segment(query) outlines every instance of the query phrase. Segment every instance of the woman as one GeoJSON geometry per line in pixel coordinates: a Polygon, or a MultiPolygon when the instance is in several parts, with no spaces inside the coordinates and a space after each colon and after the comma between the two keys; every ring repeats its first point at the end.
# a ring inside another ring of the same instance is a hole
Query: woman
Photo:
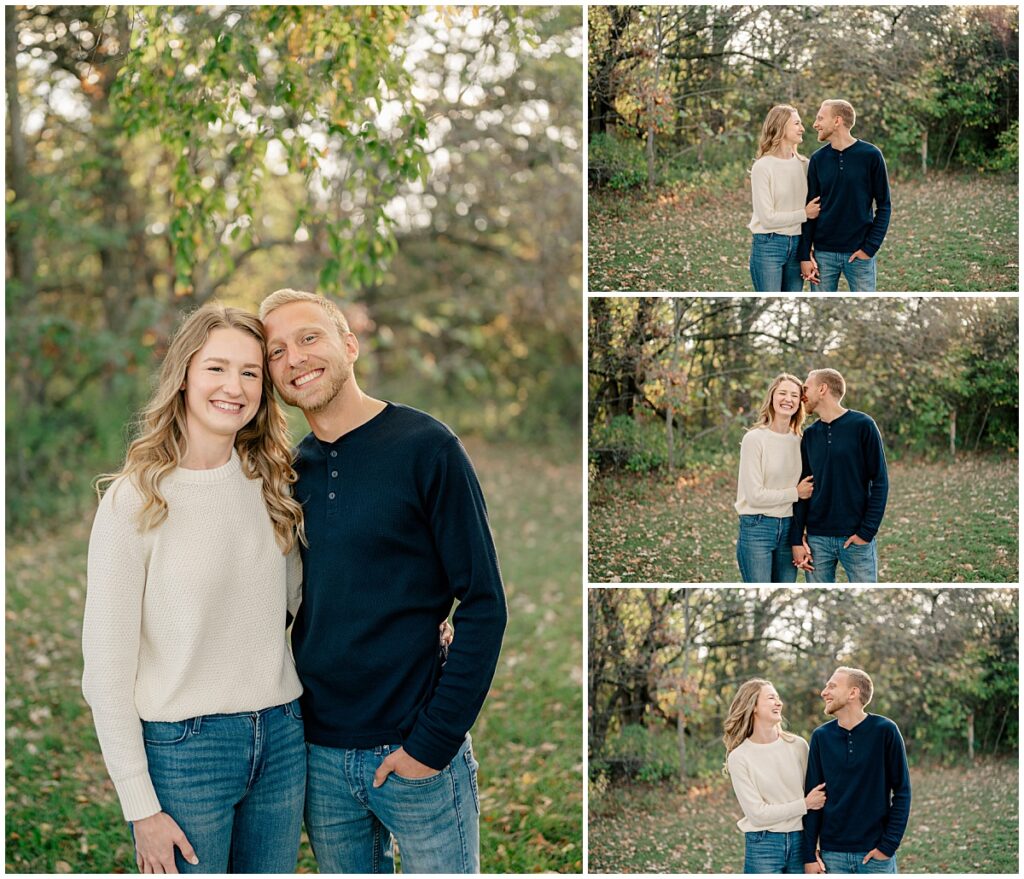
{"type": "Polygon", "coordinates": [[[753,213],[749,227],[753,234],[750,268],[754,289],[759,292],[798,292],[802,290],[803,282],[797,253],[802,223],[819,215],[820,209],[819,197],[807,203],[807,178],[808,160],[797,152],[805,131],[798,113],[791,105],[782,104],[772,108],[765,118],[751,174],[753,213]]]}
{"type": "Polygon", "coordinates": [[[284,416],[275,400],[265,361],[265,338],[258,318],[241,310],[210,303],[189,316],[171,344],[154,395],[142,414],[140,436],[131,443],[121,472],[98,480],[112,484],[101,499],[90,539],[87,600],[83,630],[83,692],[93,711],[99,740],[126,819],[131,823],[141,872],[292,872],[296,866],[305,788],[305,745],[298,698],[302,690],[285,637],[286,614],[298,608],[300,574],[297,543],[304,538],[301,506],[290,496],[293,473],[284,416]]]}
{"type": "Polygon", "coordinates": [[[782,702],[772,684],[764,679],[752,679],[741,685],[731,705],[725,723],[723,739],[727,752],[727,769],[744,816],[737,824],[745,834],[744,873],[804,873],[802,818],[808,811],[822,808],[826,799],[823,782],[805,796],[803,792],[808,756],[808,745],[804,739],[782,730],[782,702]]]}
{"type": "Polygon", "coordinates": [[[757,422],[744,436],[741,445],[739,475],[735,507],[739,515],[739,535],[737,543],[737,558],[743,580],[748,583],[795,582],[797,570],[793,564],[789,533],[794,501],[811,497],[813,490],[813,476],[800,480],[801,466],[800,446],[804,413],[801,380],[790,374],[782,373],[774,379],[760,408],[757,422]]]}

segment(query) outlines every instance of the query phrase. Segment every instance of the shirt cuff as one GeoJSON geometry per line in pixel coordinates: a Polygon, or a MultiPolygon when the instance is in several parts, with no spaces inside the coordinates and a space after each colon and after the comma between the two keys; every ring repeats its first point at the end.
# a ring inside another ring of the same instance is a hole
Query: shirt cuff
{"type": "Polygon", "coordinates": [[[426,728],[420,720],[416,725],[404,743],[403,748],[408,754],[421,763],[438,771],[443,770],[454,758],[465,740],[465,734],[457,739],[437,733],[426,728]]]}
{"type": "Polygon", "coordinates": [[[162,811],[161,806],[148,771],[114,782],[115,788],[119,798],[125,820],[134,821],[149,817],[162,811]]]}

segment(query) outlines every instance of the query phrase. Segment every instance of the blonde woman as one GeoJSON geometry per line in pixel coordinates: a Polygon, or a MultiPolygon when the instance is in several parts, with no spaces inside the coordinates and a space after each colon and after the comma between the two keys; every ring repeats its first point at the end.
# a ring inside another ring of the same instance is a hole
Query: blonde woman
{"type": "Polygon", "coordinates": [[[751,583],[795,582],[797,570],[793,563],[789,533],[794,503],[813,494],[813,477],[809,476],[800,482],[802,425],[805,417],[802,382],[792,374],[782,373],[775,377],[759,410],[757,421],[745,435],[741,443],[736,509],[739,515],[739,533],[737,543],[737,559],[743,581],[751,583]]]}
{"type": "Polygon", "coordinates": [[[771,682],[761,679],[751,679],[741,685],[730,707],[725,723],[723,739],[727,753],[727,768],[744,817],[737,824],[745,834],[744,873],[804,873],[802,816],[824,806],[826,798],[824,782],[803,795],[809,748],[805,740],[782,729],[782,701],[771,682]]]}
{"type": "Polygon", "coordinates": [[[820,213],[820,200],[816,198],[807,203],[807,186],[808,160],[797,152],[805,132],[798,111],[790,105],[780,104],[770,109],[764,121],[751,174],[753,212],[749,227],[753,235],[750,269],[754,290],[760,292],[800,292],[803,286],[798,250],[802,224],[820,213]]]}
{"type": "Polygon", "coordinates": [[[99,505],[89,544],[88,590],[83,631],[83,692],[93,711],[99,741],[126,820],[131,822],[140,872],[292,872],[296,866],[305,789],[305,744],[298,698],[302,690],[286,640],[286,617],[298,608],[300,577],[297,544],[303,537],[302,510],[289,491],[295,479],[284,420],[265,367],[265,338],[259,319],[241,310],[211,303],[189,316],[170,345],[155,393],[142,414],[140,435],[130,446],[121,472],[99,480],[110,484],[99,505]]]}

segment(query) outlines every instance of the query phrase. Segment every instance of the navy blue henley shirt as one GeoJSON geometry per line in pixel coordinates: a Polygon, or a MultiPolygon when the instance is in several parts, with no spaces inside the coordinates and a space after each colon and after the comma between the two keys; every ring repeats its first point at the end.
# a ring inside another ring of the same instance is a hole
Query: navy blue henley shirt
{"type": "Polygon", "coordinates": [[[804,818],[804,863],[814,863],[817,849],[824,851],[867,853],[876,847],[889,858],[897,852],[907,826],[911,801],[911,786],[903,738],[896,724],[885,716],[869,714],[851,730],[843,729],[835,719],[815,729],[810,741],[805,787],[808,793],[820,783],[825,782],[826,803],[823,809],[808,811],[804,818]]]}
{"type": "Polygon", "coordinates": [[[399,743],[417,760],[440,771],[453,759],[484,702],[496,666],[507,616],[505,597],[483,496],[474,469],[460,441],[447,426],[417,409],[390,403],[375,418],[329,443],[309,433],[297,448],[295,497],[303,504],[308,548],[303,547],[303,601],[297,613],[292,638],[296,666],[304,688],[302,702],[306,739],[313,744],[342,748],[366,748],[399,743]],[[459,604],[453,618],[456,634],[443,669],[439,656],[438,629],[457,599],[459,604]]]}
{"type": "Polygon", "coordinates": [[[881,524],[888,495],[888,476],[881,436],[875,423],[867,414],[850,409],[831,422],[817,421],[804,431],[801,446],[802,470],[800,479],[812,474],[814,478],[812,497],[794,503],[790,540],[792,546],[801,545],[805,526],[808,535],[849,537],[855,534],[868,542],[874,538],[881,524]]]}
{"type": "Polygon", "coordinates": [[[809,260],[812,245],[817,251],[851,253],[860,249],[873,257],[882,245],[890,220],[891,206],[889,185],[884,157],[879,149],[866,141],[859,140],[840,152],[827,144],[813,154],[809,160],[807,201],[820,196],[820,215],[803,223],[798,251],[799,260],[809,260]]]}

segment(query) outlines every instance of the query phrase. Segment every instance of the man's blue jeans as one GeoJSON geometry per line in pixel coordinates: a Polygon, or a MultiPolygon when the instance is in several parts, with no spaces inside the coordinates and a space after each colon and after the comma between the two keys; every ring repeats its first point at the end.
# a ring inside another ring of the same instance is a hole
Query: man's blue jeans
{"type": "Polygon", "coordinates": [[[818,264],[820,283],[811,285],[811,292],[837,292],[840,275],[845,276],[851,292],[876,292],[876,257],[865,260],[859,258],[850,263],[851,253],[820,251],[815,250],[814,257],[818,264]]]}
{"type": "Polygon", "coordinates": [[[297,864],[306,778],[306,758],[303,725],[298,699],[288,704],[253,712],[207,715],[176,722],[142,722],[149,772],[163,810],[176,821],[195,850],[200,864],[190,865],[175,847],[175,861],[179,873],[293,873],[297,864]]]}
{"type": "Polygon", "coordinates": [[[896,856],[884,860],[872,859],[865,864],[863,860],[868,852],[835,852],[821,851],[820,855],[828,873],[841,873],[845,874],[864,873],[898,873],[896,856]]]}
{"type": "Polygon", "coordinates": [[[797,570],[793,564],[789,533],[791,517],[782,518],[763,515],[739,515],[739,535],[737,541],[737,559],[743,581],[747,583],[790,583],[796,580],[797,570]]]}
{"type": "Polygon", "coordinates": [[[749,264],[754,290],[758,292],[802,292],[803,284],[797,252],[800,236],[789,236],[776,233],[754,233],[749,264]]]}
{"type": "Polygon", "coordinates": [[[841,563],[846,573],[847,580],[852,583],[877,583],[877,548],[875,539],[864,545],[852,543],[844,550],[843,545],[848,538],[812,535],[808,535],[806,539],[812,555],[813,572],[806,572],[806,583],[835,583],[837,564],[841,563]]]}
{"type": "Polygon", "coordinates": [[[804,835],[802,831],[780,832],[754,831],[745,833],[745,844],[744,873],[749,874],[780,873],[804,873],[803,848],[804,835]]]}
{"type": "Polygon", "coordinates": [[[308,783],[306,807],[306,828],[321,873],[394,873],[392,838],[397,842],[403,873],[479,873],[479,801],[476,764],[469,735],[451,763],[440,772],[422,779],[405,779],[392,772],[380,788],[372,787],[375,770],[400,745],[387,745],[369,749],[344,749],[308,744],[308,783]]]}

